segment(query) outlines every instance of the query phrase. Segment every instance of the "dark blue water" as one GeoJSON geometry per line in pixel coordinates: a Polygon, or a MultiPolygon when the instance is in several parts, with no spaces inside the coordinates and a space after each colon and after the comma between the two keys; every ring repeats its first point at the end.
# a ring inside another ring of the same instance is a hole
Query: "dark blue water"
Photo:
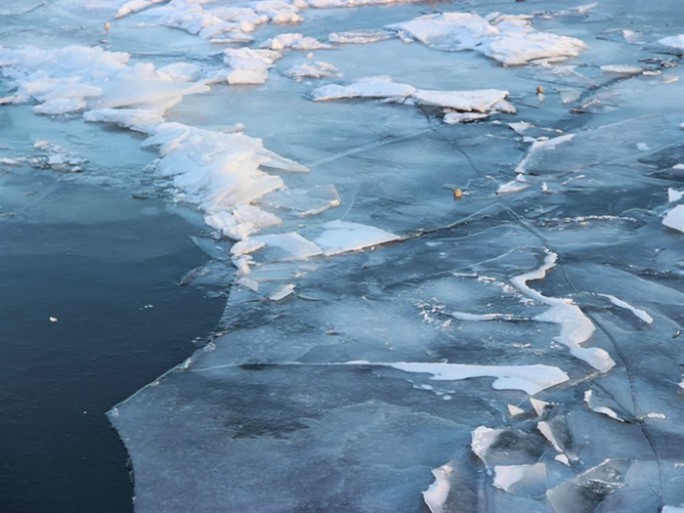
{"type": "Polygon", "coordinates": [[[0,178],[0,183],[25,192],[8,207],[5,200],[0,219],[0,460],[0,512],[5,513],[119,513],[132,511],[133,488],[125,449],[104,415],[108,409],[188,356],[196,347],[193,338],[211,333],[223,309],[223,301],[197,288],[178,286],[180,276],[206,259],[187,237],[199,230],[179,217],[163,212],[163,205],[157,200],[137,201],[124,192],[61,183],[50,176],[19,176],[8,173],[0,178]],[[59,203],[53,210],[69,211],[65,221],[51,221],[39,212],[25,212],[34,192],[53,187],[55,192],[41,200],[42,204],[59,203]],[[98,213],[102,220],[92,225],[92,209],[78,210],[79,198],[86,197],[107,206],[108,211],[98,213]],[[32,217],[45,217],[44,222],[33,222],[32,217]]]}

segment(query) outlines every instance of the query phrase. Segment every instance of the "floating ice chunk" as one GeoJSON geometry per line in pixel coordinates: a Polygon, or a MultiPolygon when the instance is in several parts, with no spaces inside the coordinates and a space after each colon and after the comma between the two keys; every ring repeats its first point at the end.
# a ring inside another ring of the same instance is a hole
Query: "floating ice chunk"
{"type": "Polygon", "coordinates": [[[306,51],[331,48],[331,45],[323,43],[312,37],[305,36],[300,33],[284,33],[264,41],[259,47],[277,51],[281,51],[285,49],[291,49],[295,50],[306,51]]]}
{"type": "Polygon", "coordinates": [[[515,171],[517,174],[526,173],[528,164],[535,164],[545,158],[546,158],[547,154],[556,150],[559,145],[572,141],[576,134],[566,134],[546,140],[538,140],[534,142],[528,151],[527,155],[523,159],[516,167],[515,171]]]}
{"type": "Polygon", "coordinates": [[[449,478],[453,468],[448,464],[432,470],[435,480],[426,491],[422,491],[425,504],[426,504],[432,513],[442,513],[444,504],[445,504],[449,494],[450,486],[449,478]]]}
{"type": "Polygon", "coordinates": [[[507,405],[507,406],[509,414],[513,417],[515,417],[521,415],[525,413],[525,410],[517,406],[510,404],[507,405]]]}
{"type": "Polygon", "coordinates": [[[164,122],[164,118],[158,111],[149,109],[132,109],[122,108],[118,109],[108,108],[103,109],[96,109],[85,112],[83,116],[86,121],[93,122],[101,122],[114,124],[123,127],[147,133],[151,130],[153,126],[158,125],[164,122]]]}
{"type": "Polygon", "coordinates": [[[354,31],[338,32],[329,34],[328,39],[331,43],[344,44],[367,44],[389,39],[394,36],[388,32],[383,30],[356,30],[354,31]]]}
{"type": "Polygon", "coordinates": [[[669,51],[673,53],[680,54],[684,54],[684,34],[679,34],[679,35],[667,37],[658,40],[658,43],[664,47],[669,51]]]}
{"type": "Polygon", "coordinates": [[[85,110],[87,103],[82,98],[54,98],[56,99],[47,100],[40,104],[34,107],[34,111],[41,114],[50,115],[59,115],[63,114],[74,113],[85,110]]]}
{"type": "Polygon", "coordinates": [[[538,33],[506,33],[481,45],[477,49],[487,56],[496,60],[505,66],[519,66],[535,61],[557,62],[576,57],[587,48],[586,44],[579,39],[547,33],[538,33]]]}
{"type": "Polygon", "coordinates": [[[614,65],[602,65],[600,69],[602,72],[624,76],[633,76],[643,74],[644,68],[638,66],[630,65],[622,65],[616,64],[614,65]]]}
{"type": "Polygon", "coordinates": [[[473,365],[445,363],[418,363],[398,362],[394,363],[382,364],[407,372],[432,374],[431,380],[448,381],[455,381],[478,377],[492,377],[496,378],[492,385],[495,390],[521,390],[530,395],[534,395],[541,391],[565,382],[569,379],[566,373],[556,367],[544,365],[500,366],[473,365]]]}
{"type": "Polygon", "coordinates": [[[625,421],[612,409],[606,406],[596,404],[594,399],[592,390],[586,390],[584,396],[584,401],[587,406],[593,411],[607,416],[621,422],[625,421]]]}
{"type": "Polygon", "coordinates": [[[231,69],[226,78],[228,83],[234,85],[253,85],[264,84],[268,77],[268,70],[272,67],[273,63],[281,57],[281,53],[271,50],[243,48],[235,49],[231,48],[225,50],[224,61],[231,69]]]}
{"type": "Polygon", "coordinates": [[[544,401],[531,397],[530,402],[537,416],[542,416],[551,403],[544,401]]]}
{"type": "Polygon", "coordinates": [[[159,3],[167,2],[170,0],[130,0],[120,7],[117,12],[115,16],[117,19],[135,13],[159,3]]]}
{"type": "Polygon", "coordinates": [[[500,35],[499,30],[479,15],[469,13],[453,12],[439,14],[432,14],[419,17],[410,21],[387,26],[387,29],[396,31],[405,38],[414,39],[424,44],[446,50],[456,50],[473,49],[481,44],[485,38],[500,35]]]}
{"type": "Polygon", "coordinates": [[[674,506],[666,505],[662,507],[661,513],[684,513],[684,505],[678,507],[674,506]]]}
{"type": "Polygon", "coordinates": [[[614,366],[615,362],[605,350],[598,348],[585,348],[580,345],[587,341],[595,330],[594,325],[578,306],[568,299],[547,297],[537,291],[532,289],[527,285],[527,281],[543,279],[548,271],[555,266],[557,258],[555,253],[547,252],[544,264],[537,269],[512,278],[511,283],[524,294],[531,298],[539,301],[550,306],[549,310],[535,317],[539,321],[556,323],[561,325],[561,334],[554,339],[569,348],[572,355],[586,362],[596,369],[605,372],[614,366]]]}
{"type": "Polygon", "coordinates": [[[607,298],[611,303],[620,308],[626,309],[634,314],[638,318],[644,322],[648,324],[653,324],[653,318],[645,311],[641,309],[636,308],[626,302],[621,300],[614,296],[609,294],[598,294],[599,296],[607,298]]]}
{"type": "Polygon", "coordinates": [[[498,465],[494,467],[495,476],[493,483],[494,486],[506,492],[514,492],[516,488],[524,488],[531,495],[536,495],[540,492],[543,493],[546,489],[546,466],[543,462],[530,465],[498,465]]]}
{"type": "Polygon", "coordinates": [[[333,65],[322,61],[310,62],[308,61],[301,64],[295,65],[285,72],[287,76],[298,81],[308,78],[316,79],[339,76],[339,70],[333,65]]]}
{"type": "Polygon", "coordinates": [[[471,448],[474,454],[478,456],[483,463],[487,464],[487,460],[486,456],[489,449],[496,441],[499,435],[505,431],[501,429],[494,429],[483,426],[479,426],[471,433],[471,448]]]}
{"type": "Polygon", "coordinates": [[[335,220],[322,225],[323,231],[314,241],[323,251],[326,256],[334,255],[350,251],[354,251],[400,239],[400,237],[396,235],[374,227],[362,224],[339,220],[335,220]]]}
{"type": "Polygon", "coordinates": [[[442,120],[447,124],[452,125],[477,121],[479,121],[487,118],[491,115],[488,113],[464,112],[446,112],[442,120]]]}
{"type": "Polygon", "coordinates": [[[467,321],[484,321],[499,320],[501,319],[506,320],[510,320],[513,316],[506,314],[494,313],[480,314],[476,314],[465,312],[452,312],[448,315],[458,320],[467,321]]]}
{"type": "Polygon", "coordinates": [[[293,189],[287,188],[271,193],[265,197],[261,202],[271,207],[292,210],[302,217],[315,215],[340,205],[340,198],[336,188],[332,185],[310,188],[308,189],[293,189]]]}
{"type": "Polygon", "coordinates": [[[223,235],[235,240],[244,240],[250,235],[268,227],[276,226],[282,223],[282,220],[277,216],[252,205],[240,204],[231,210],[222,210],[214,214],[205,217],[205,222],[211,227],[216,229],[223,235]]]}
{"type": "Polygon", "coordinates": [[[515,179],[499,186],[497,190],[497,194],[500,195],[520,192],[529,188],[529,185],[524,175],[520,173],[517,174],[515,179]]]}
{"type": "Polygon", "coordinates": [[[564,450],[554,433],[550,423],[546,421],[541,421],[537,423],[537,427],[541,434],[549,441],[556,451],[560,453],[564,453],[564,450]]]}
{"type": "Polygon", "coordinates": [[[360,79],[348,86],[343,86],[332,84],[315,89],[312,93],[314,101],[324,101],[355,98],[372,98],[393,99],[399,101],[403,100],[415,93],[417,89],[407,84],[394,83],[391,78],[386,76],[379,76],[360,79]]]}
{"type": "Polygon", "coordinates": [[[417,90],[412,95],[417,104],[421,105],[447,108],[463,112],[472,112],[485,113],[494,110],[498,110],[499,105],[508,97],[509,92],[504,90],[488,89],[483,90],[463,91],[449,91],[417,90]]]}
{"type": "Polygon", "coordinates": [[[668,202],[672,203],[673,202],[677,202],[681,200],[684,196],[684,190],[680,191],[677,190],[673,188],[668,188],[668,202]]]}
{"type": "Polygon", "coordinates": [[[313,256],[320,255],[322,252],[321,248],[312,242],[295,232],[289,232],[285,233],[273,234],[255,236],[254,239],[256,243],[264,243],[268,246],[272,246],[283,250],[287,255],[287,259],[304,260],[313,256]]]}
{"type": "MultiPolygon", "coordinates": [[[[300,23],[302,20],[299,10],[298,2],[294,1],[292,2],[280,0],[262,0],[251,3],[251,5],[257,13],[266,15],[271,22],[277,24],[293,24],[300,23]]],[[[300,2],[301,6],[305,6],[305,2],[300,2]]]]}
{"type": "Polygon", "coordinates": [[[609,459],[569,481],[547,491],[547,498],[555,513],[589,513],[597,510],[606,497],[622,487],[627,473],[630,467],[630,460],[609,459]]]}
{"type": "Polygon", "coordinates": [[[287,297],[293,293],[295,289],[295,284],[287,284],[278,288],[267,297],[273,301],[279,301],[287,297]]]}
{"type": "Polygon", "coordinates": [[[547,33],[535,32],[530,23],[530,16],[515,16],[495,15],[490,18],[491,22],[475,14],[467,13],[451,12],[449,13],[425,15],[407,22],[391,25],[385,28],[398,31],[399,35],[405,39],[414,39],[424,44],[438,49],[454,51],[471,49],[480,52],[504,65],[522,65],[534,61],[559,61],[578,56],[588,46],[579,39],[547,33]]]}
{"type": "Polygon", "coordinates": [[[684,205],[677,205],[674,209],[670,210],[662,220],[662,224],[668,227],[679,231],[684,233],[684,205]]]}

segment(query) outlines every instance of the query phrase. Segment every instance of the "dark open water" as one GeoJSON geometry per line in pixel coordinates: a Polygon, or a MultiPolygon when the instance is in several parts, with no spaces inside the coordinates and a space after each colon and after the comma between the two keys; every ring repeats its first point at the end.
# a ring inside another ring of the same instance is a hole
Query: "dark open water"
{"type": "Polygon", "coordinates": [[[108,409],[185,358],[194,350],[193,337],[210,334],[223,310],[223,299],[208,297],[206,290],[177,286],[180,276],[206,259],[187,238],[198,229],[179,217],[164,212],[160,200],[134,200],[126,193],[56,181],[53,177],[38,172],[23,175],[11,172],[0,177],[0,188],[13,189],[12,202],[1,196],[0,239],[0,477],[0,513],[123,513],[132,511],[133,489],[129,474],[125,449],[104,415],[108,409]],[[49,212],[31,207],[35,194],[42,194],[40,205],[49,205],[49,212]]]}

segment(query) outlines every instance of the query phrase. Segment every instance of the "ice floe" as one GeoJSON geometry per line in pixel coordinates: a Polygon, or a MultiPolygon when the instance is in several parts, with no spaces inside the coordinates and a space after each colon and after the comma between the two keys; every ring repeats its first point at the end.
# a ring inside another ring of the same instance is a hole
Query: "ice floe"
{"type": "Polygon", "coordinates": [[[429,90],[421,90],[407,84],[396,83],[389,77],[385,76],[362,78],[347,86],[331,84],[314,89],[312,95],[314,101],[326,101],[359,98],[372,99],[418,105],[427,108],[440,109],[443,115],[443,120],[448,124],[454,124],[484,119],[495,113],[515,114],[516,109],[507,99],[509,95],[509,91],[493,89],[451,91],[429,90]]]}
{"type": "Polygon", "coordinates": [[[502,16],[496,13],[486,19],[476,14],[459,12],[426,15],[409,21],[387,26],[388,29],[397,31],[401,37],[407,40],[415,40],[432,47],[448,51],[471,50],[478,51],[506,66],[524,65],[533,62],[557,62],[578,56],[587,47],[585,43],[575,38],[534,31],[529,16],[502,16]]]}
{"type": "Polygon", "coordinates": [[[265,83],[268,77],[268,71],[281,56],[280,52],[264,49],[252,49],[244,47],[235,49],[231,48],[225,50],[224,62],[231,68],[226,77],[228,83],[234,85],[256,85],[265,83]]]}

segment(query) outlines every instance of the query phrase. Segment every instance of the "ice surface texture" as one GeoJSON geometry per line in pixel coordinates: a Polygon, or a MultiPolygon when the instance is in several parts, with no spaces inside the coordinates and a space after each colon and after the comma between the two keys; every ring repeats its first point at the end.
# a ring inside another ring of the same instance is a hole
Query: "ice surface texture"
{"type": "MultiPolygon", "coordinates": [[[[682,12],[675,0],[627,10],[616,0],[581,6],[570,2],[414,5],[402,2],[321,0],[236,2],[103,0],[88,4],[97,15],[103,49],[79,35],[68,45],[5,45],[0,50],[4,110],[29,102],[41,120],[82,122],[93,131],[122,127],[150,151],[146,173],[162,195],[196,213],[208,236],[194,240],[213,260],[185,275],[183,283],[224,285],[227,299],[220,337],[110,411],[109,417],[132,456],[137,512],[426,512],[614,512],[675,511],[684,504],[682,384],[682,180],[681,53],[670,21],[682,12]]],[[[48,142],[34,148],[33,162],[57,170],[83,166],[84,160],[48,142]]],[[[28,162],[2,152],[4,169],[28,162]]],[[[59,0],[62,12],[79,12],[72,0],[59,0]]]]}

